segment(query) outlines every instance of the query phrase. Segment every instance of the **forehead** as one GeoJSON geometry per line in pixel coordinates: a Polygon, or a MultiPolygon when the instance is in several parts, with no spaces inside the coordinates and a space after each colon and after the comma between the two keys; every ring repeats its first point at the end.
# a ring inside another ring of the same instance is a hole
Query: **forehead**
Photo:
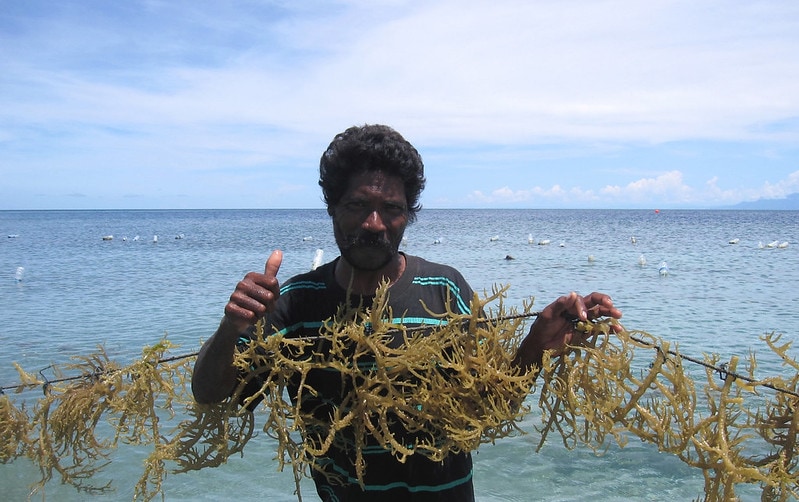
{"type": "Polygon", "coordinates": [[[354,175],[349,178],[346,192],[343,198],[362,197],[379,197],[387,199],[394,199],[405,200],[405,188],[402,179],[398,176],[392,175],[380,170],[373,171],[364,171],[354,175]]]}

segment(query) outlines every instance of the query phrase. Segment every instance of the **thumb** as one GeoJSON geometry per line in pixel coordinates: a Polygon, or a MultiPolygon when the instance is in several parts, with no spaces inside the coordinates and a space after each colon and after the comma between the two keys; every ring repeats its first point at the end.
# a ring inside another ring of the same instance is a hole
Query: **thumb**
{"type": "Polygon", "coordinates": [[[276,277],[280,267],[282,260],[283,255],[281,250],[274,250],[270,256],[267,260],[265,266],[265,274],[269,277],[276,277]]]}

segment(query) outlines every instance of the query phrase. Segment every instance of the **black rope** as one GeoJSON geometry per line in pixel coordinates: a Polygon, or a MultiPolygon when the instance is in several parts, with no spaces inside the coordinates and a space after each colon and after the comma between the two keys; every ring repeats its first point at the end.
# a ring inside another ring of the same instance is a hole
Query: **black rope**
{"type": "MultiPolygon", "coordinates": [[[[52,384],[54,384],[87,379],[96,381],[103,376],[126,370],[127,368],[108,369],[101,367],[95,367],[94,371],[90,373],[85,373],[68,377],[64,377],[52,379],[48,379],[43,372],[55,366],[51,364],[38,371],[44,381],[41,385],[45,395],[49,393],[52,384]]],[[[156,365],[172,362],[197,356],[199,352],[189,353],[156,360],[156,365]]],[[[9,385],[0,387],[0,396],[5,395],[5,391],[23,388],[32,388],[40,385],[37,381],[37,383],[20,383],[16,385],[9,385]]]]}
{"type": "MultiPolygon", "coordinates": [[[[704,367],[718,374],[723,382],[730,378],[742,380],[748,383],[767,388],[799,398],[799,393],[757,380],[748,376],[729,371],[725,362],[715,366],[704,361],[675,351],[670,349],[665,351],[661,346],[636,337],[631,335],[630,339],[640,344],[656,350],[662,354],[667,354],[704,367]]],[[[98,367],[91,373],[49,380],[42,372],[53,367],[53,365],[49,365],[38,371],[44,380],[42,386],[44,394],[48,394],[52,384],[61,383],[88,378],[97,379],[103,376],[123,369],[110,370],[98,367]]],[[[532,312],[482,319],[480,321],[493,322],[498,322],[536,317],[542,312],[532,312]]],[[[159,359],[155,364],[161,364],[198,356],[199,352],[185,354],[159,359]]],[[[22,387],[37,387],[39,383],[20,384],[0,387],[0,396],[5,395],[6,390],[18,389],[22,387]]],[[[429,330],[432,325],[423,325],[415,327],[407,328],[406,332],[429,330]]],[[[321,337],[314,336],[312,337],[300,337],[299,340],[314,340],[321,337]]],[[[465,325],[471,322],[471,319],[464,319],[460,324],[465,325]]]]}
{"type": "MultiPolygon", "coordinates": [[[[729,378],[742,380],[748,383],[771,389],[775,391],[793,396],[799,398],[799,393],[757,380],[748,376],[729,371],[727,367],[727,363],[721,363],[718,367],[704,361],[677,352],[669,349],[666,353],[672,356],[678,357],[683,360],[702,366],[718,374],[721,380],[726,382],[729,378]]],[[[664,352],[661,346],[631,336],[630,338],[636,342],[657,350],[662,353],[664,352]]]]}

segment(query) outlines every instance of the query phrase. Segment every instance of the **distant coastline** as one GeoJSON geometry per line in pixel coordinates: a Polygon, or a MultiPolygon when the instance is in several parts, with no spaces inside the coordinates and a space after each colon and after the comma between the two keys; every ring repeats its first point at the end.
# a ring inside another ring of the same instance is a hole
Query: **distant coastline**
{"type": "Polygon", "coordinates": [[[721,207],[721,209],[759,210],[799,210],[799,193],[793,193],[782,199],[759,199],[755,201],[749,201],[730,206],[721,207]]]}
{"type": "MultiPolygon", "coordinates": [[[[0,208],[0,213],[46,211],[101,212],[134,211],[149,212],[168,211],[172,212],[179,211],[189,212],[194,211],[325,211],[324,207],[316,208],[247,208],[242,208],[23,208],[0,208]]],[[[799,210],[799,193],[788,194],[785,198],[773,199],[763,199],[741,202],[733,205],[719,206],[689,207],[661,207],[662,210],[793,210],[799,210]]],[[[510,210],[514,209],[531,210],[592,210],[601,209],[621,211],[633,211],[650,210],[649,208],[633,207],[615,207],[602,208],[580,207],[480,207],[435,207],[425,206],[425,210],[510,210]]]]}

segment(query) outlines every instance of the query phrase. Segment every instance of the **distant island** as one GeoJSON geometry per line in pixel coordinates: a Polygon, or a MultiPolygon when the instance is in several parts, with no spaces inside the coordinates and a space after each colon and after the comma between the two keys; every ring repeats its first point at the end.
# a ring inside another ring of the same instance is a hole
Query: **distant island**
{"type": "Polygon", "coordinates": [[[755,201],[742,202],[733,206],[725,207],[729,209],[756,210],[799,210],[799,193],[793,193],[782,199],[759,199],[755,201]]]}

